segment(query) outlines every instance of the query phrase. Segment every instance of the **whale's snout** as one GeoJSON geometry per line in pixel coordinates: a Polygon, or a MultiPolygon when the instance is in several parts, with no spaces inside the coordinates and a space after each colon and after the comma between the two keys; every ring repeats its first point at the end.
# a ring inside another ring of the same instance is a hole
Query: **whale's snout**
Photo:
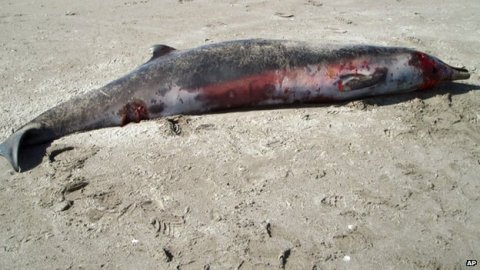
{"type": "Polygon", "coordinates": [[[422,52],[414,52],[410,61],[409,64],[417,68],[421,75],[423,81],[419,88],[422,89],[427,89],[432,87],[444,81],[448,81],[468,79],[470,75],[467,69],[461,68],[453,67],[445,63],[439,59],[435,57],[422,52]]]}
{"type": "Polygon", "coordinates": [[[468,70],[464,68],[454,67],[447,65],[448,69],[449,68],[451,73],[450,80],[463,80],[468,79],[470,78],[470,74],[468,70]]]}

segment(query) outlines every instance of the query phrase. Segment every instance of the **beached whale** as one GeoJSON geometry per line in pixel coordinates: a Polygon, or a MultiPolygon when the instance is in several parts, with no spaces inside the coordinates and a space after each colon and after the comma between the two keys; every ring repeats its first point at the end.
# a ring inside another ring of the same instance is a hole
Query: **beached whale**
{"type": "Polygon", "coordinates": [[[389,94],[430,88],[443,81],[468,79],[470,75],[466,69],[451,67],[435,57],[407,48],[354,45],[316,45],[293,41],[255,39],[223,42],[185,50],[178,50],[165,45],[153,46],[153,55],[151,59],[128,74],[100,88],[58,105],[35,118],[13,133],[0,147],[0,154],[8,160],[16,171],[20,170],[18,159],[23,147],[47,142],[71,133],[113,126],[122,126],[128,123],[177,114],[196,114],[225,109],[298,103],[318,103],[356,99],[376,95],[389,94]]]}

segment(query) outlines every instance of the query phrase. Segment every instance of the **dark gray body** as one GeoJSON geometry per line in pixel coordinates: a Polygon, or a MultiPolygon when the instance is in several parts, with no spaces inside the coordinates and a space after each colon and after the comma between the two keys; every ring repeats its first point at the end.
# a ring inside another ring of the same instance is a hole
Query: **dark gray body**
{"type": "Polygon", "coordinates": [[[0,154],[6,157],[15,169],[19,171],[18,156],[20,146],[50,141],[70,133],[112,126],[120,126],[128,123],[175,114],[194,114],[230,108],[263,105],[287,104],[297,102],[321,102],[353,99],[374,95],[409,91],[429,87],[441,81],[469,78],[466,70],[451,67],[435,58],[411,49],[369,46],[312,45],[300,42],[272,40],[243,40],[208,45],[180,52],[167,46],[158,46],[151,60],[124,76],[100,88],[56,106],[37,117],[18,130],[0,146],[0,154]]]}

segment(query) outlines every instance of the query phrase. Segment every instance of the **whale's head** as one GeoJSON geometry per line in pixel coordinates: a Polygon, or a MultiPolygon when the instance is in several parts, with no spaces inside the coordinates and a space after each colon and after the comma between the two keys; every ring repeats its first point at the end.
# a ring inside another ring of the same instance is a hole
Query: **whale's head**
{"type": "Polygon", "coordinates": [[[453,67],[445,63],[439,59],[435,57],[422,52],[414,51],[411,58],[409,64],[415,67],[421,72],[423,81],[419,89],[427,89],[432,87],[444,81],[448,81],[468,79],[470,75],[467,69],[463,68],[453,67]]]}

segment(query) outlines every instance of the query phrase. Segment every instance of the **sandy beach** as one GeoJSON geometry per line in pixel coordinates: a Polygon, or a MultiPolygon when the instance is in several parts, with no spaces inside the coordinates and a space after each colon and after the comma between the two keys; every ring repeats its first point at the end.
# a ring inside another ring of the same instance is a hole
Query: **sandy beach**
{"type": "Polygon", "coordinates": [[[209,0],[37,1],[2,1],[0,15],[0,142],[36,116],[62,102],[97,88],[125,74],[149,59],[151,44],[166,44],[179,50],[227,40],[258,38],[299,40],[316,43],[365,44],[414,48],[434,55],[454,66],[463,66],[471,72],[470,80],[443,84],[426,91],[335,104],[172,117],[70,135],[54,141],[38,166],[22,173],[15,172],[4,158],[0,158],[0,269],[448,269],[476,269],[465,265],[468,259],[480,260],[480,59],[480,1],[351,0],[213,1],[209,0]],[[179,132],[171,132],[172,119],[177,123],[179,132]]]}

